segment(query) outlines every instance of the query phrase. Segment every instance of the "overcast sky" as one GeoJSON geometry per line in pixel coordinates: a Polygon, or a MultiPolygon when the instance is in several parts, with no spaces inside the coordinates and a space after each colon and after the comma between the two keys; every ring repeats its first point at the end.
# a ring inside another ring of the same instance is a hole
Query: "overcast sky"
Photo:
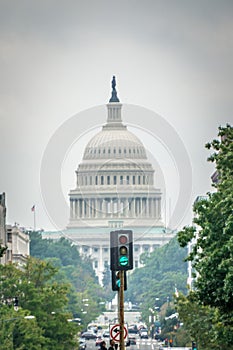
{"type": "MultiPolygon", "coordinates": [[[[136,108],[135,121],[128,117],[134,132],[140,136],[148,151],[160,165],[166,184],[167,200],[171,201],[171,212],[177,200],[177,167],[183,167],[174,160],[168,171],[161,160],[163,151],[158,146],[150,148],[147,135],[152,128],[152,138],[158,139],[161,132],[145,118],[144,131],[141,126],[143,108],[156,114],[167,123],[174,138],[174,149],[176,137],[181,139],[189,157],[192,169],[191,198],[184,220],[179,220],[181,226],[190,223],[192,202],[198,194],[202,195],[211,189],[210,177],[214,167],[206,161],[209,153],[203,145],[217,136],[218,126],[233,123],[233,1],[192,0],[150,0],[112,1],[44,0],[36,1],[0,0],[0,92],[1,158],[0,191],[7,194],[7,223],[12,224],[16,222],[25,227],[34,226],[31,208],[35,203],[37,228],[56,229],[59,225],[51,218],[43,192],[40,179],[41,163],[51,139],[75,114],[92,118],[87,109],[99,113],[98,119],[93,118],[93,124],[82,117],[82,138],[77,127],[77,137],[81,143],[76,149],[71,145],[57,176],[62,178],[63,199],[68,200],[68,191],[75,186],[75,170],[82,157],[84,145],[106,120],[104,106],[109,100],[112,75],[117,76],[117,89],[121,102],[126,105],[123,120],[128,123],[127,110],[131,113],[136,108]]],[[[65,226],[68,221],[68,210],[62,220],[65,226]]],[[[167,149],[173,159],[172,150],[167,149]]]]}

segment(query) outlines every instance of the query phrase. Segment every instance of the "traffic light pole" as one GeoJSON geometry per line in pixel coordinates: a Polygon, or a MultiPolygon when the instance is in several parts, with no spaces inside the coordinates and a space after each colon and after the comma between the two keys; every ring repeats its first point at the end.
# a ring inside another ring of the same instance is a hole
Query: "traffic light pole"
{"type": "Polygon", "coordinates": [[[124,273],[126,273],[122,270],[123,271],[119,271],[120,277],[120,288],[118,294],[118,310],[120,329],[120,350],[125,350],[124,333],[124,273]]]}

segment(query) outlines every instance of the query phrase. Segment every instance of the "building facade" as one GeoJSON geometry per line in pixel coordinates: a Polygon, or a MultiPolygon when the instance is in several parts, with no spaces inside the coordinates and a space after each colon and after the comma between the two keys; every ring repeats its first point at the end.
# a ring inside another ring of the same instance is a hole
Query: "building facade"
{"type": "Polygon", "coordinates": [[[17,223],[14,226],[10,225],[6,225],[6,210],[5,197],[5,193],[0,194],[0,195],[0,241],[2,246],[7,247],[7,249],[4,254],[2,258],[0,258],[0,263],[3,264],[12,263],[16,263],[20,266],[26,263],[26,259],[29,255],[29,246],[30,242],[29,235],[24,229],[18,227],[17,223]]]}
{"type": "MultiPolygon", "coordinates": [[[[134,267],[141,267],[140,255],[146,252],[150,253],[157,247],[166,243],[175,235],[166,230],[161,218],[161,190],[155,186],[153,165],[148,161],[145,148],[139,138],[129,131],[122,121],[122,106],[117,95],[115,77],[113,77],[111,97],[107,106],[107,120],[100,131],[89,141],[85,149],[82,161],[76,171],[76,187],[69,192],[70,203],[70,216],[67,228],[62,234],[71,239],[78,247],[80,253],[90,256],[93,262],[93,266],[101,282],[104,271],[109,268],[110,254],[109,244],[111,231],[119,229],[132,229],[134,237],[134,267]]],[[[59,233],[48,233],[43,233],[43,237],[52,238],[59,238],[59,233]]]]}

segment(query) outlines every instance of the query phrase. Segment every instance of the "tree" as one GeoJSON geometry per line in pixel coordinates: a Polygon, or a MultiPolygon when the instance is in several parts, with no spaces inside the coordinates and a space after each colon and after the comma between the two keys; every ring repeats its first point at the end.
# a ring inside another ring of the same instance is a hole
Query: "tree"
{"type": "MultiPolygon", "coordinates": [[[[62,350],[69,349],[73,349],[76,344],[75,336],[78,330],[75,324],[66,321],[73,316],[67,312],[68,298],[67,296],[70,290],[70,285],[62,282],[57,282],[53,280],[57,270],[50,262],[32,258],[28,258],[27,262],[23,270],[19,269],[13,265],[0,265],[0,279],[1,297],[3,305],[10,298],[17,296],[19,303],[20,309],[34,316],[38,329],[31,333],[36,337],[37,345],[34,349],[45,348],[47,350],[57,349],[62,350]]],[[[20,314],[12,310],[16,319],[13,323],[15,325],[12,330],[12,323],[10,322],[11,331],[13,344],[13,348],[22,349],[33,349],[25,345],[25,341],[29,339],[28,332],[24,333],[24,325],[25,320],[18,318],[20,314]]],[[[3,335],[3,339],[7,338],[7,326],[5,326],[6,331],[3,335]]],[[[5,312],[3,307],[0,307],[0,313],[5,312]]],[[[7,321],[8,317],[6,313],[4,317],[7,321]]],[[[29,325],[33,326],[33,324],[25,323],[29,325]]]]}
{"type": "Polygon", "coordinates": [[[14,349],[29,350],[35,350],[44,348],[45,340],[43,336],[43,330],[38,326],[36,318],[32,318],[29,316],[27,311],[20,309],[16,312],[13,307],[9,307],[9,305],[2,305],[0,309],[0,350],[4,350],[6,349],[10,350],[14,349]]]}
{"type": "Polygon", "coordinates": [[[42,236],[40,232],[31,232],[30,237],[31,243],[30,248],[31,254],[51,264],[55,267],[57,272],[53,275],[52,280],[58,284],[61,280],[70,285],[69,293],[67,293],[68,303],[66,306],[66,310],[72,313],[73,317],[82,318],[82,326],[85,327],[103,311],[103,301],[106,300],[107,295],[105,290],[99,285],[98,280],[92,267],[92,264],[89,258],[80,256],[76,246],[63,237],[56,241],[49,239],[42,239],[42,236]],[[88,310],[83,310],[83,299],[88,299],[89,306],[88,310]]]}
{"type": "Polygon", "coordinates": [[[142,303],[142,308],[146,310],[150,307],[159,306],[166,302],[168,297],[171,300],[175,291],[175,286],[180,291],[186,292],[187,270],[187,263],[184,262],[184,259],[187,254],[187,250],[180,247],[176,237],[167,244],[158,248],[149,255],[143,257],[145,266],[139,269],[135,269],[132,274],[128,276],[128,289],[125,294],[126,298],[130,300],[134,303],[142,303]]]}
{"type": "MultiPolygon", "coordinates": [[[[213,184],[216,190],[214,193],[208,193],[207,199],[196,202],[194,206],[194,227],[185,227],[178,235],[178,239],[181,246],[184,247],[194,238],[196,242],[191,253],[187,259],[191,261],[196,271],[196,276],[195,289],[192,296],[201,307],[206,307],[211,315],[216,315],[212,320],[212,324],[214,331],[213,342],[216,349],[224,349],[228,346],[232,346],[233,340],[233,295],[232,291],[233,279],[233,204],[233,130],[232,126],[228,125],[225,127],[220,127],[218,135],[222,140],[214,140],[206,145],[207,149],[211,149],[215,152],[210,156],[208,160],[215,163],[218,176],[218,182],[213,184]]],[[[190,301],[190,297],[186,300],[190,301]]]]}
{"type": "Polygon", "coordinates": [[[0,259],[2,257],[7,249],[7,247],[5,247],[0,244],[0,259]]]}

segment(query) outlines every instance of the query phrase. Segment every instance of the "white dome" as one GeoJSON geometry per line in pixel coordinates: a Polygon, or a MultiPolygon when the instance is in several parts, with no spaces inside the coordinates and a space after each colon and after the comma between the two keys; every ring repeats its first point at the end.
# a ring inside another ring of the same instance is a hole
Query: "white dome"
{"type": "Polygon", "coordinates": [[[122,125],[118,127],[103,127],[103,130],[101,131],[92,138],[86,146],[83,159],[85,160],[95,158],[95,159],[118,158],[129,158],[146,159],[146,152],[144,147],[142,143],[134,134],[127,130],[125,126],[122,125]]]}

